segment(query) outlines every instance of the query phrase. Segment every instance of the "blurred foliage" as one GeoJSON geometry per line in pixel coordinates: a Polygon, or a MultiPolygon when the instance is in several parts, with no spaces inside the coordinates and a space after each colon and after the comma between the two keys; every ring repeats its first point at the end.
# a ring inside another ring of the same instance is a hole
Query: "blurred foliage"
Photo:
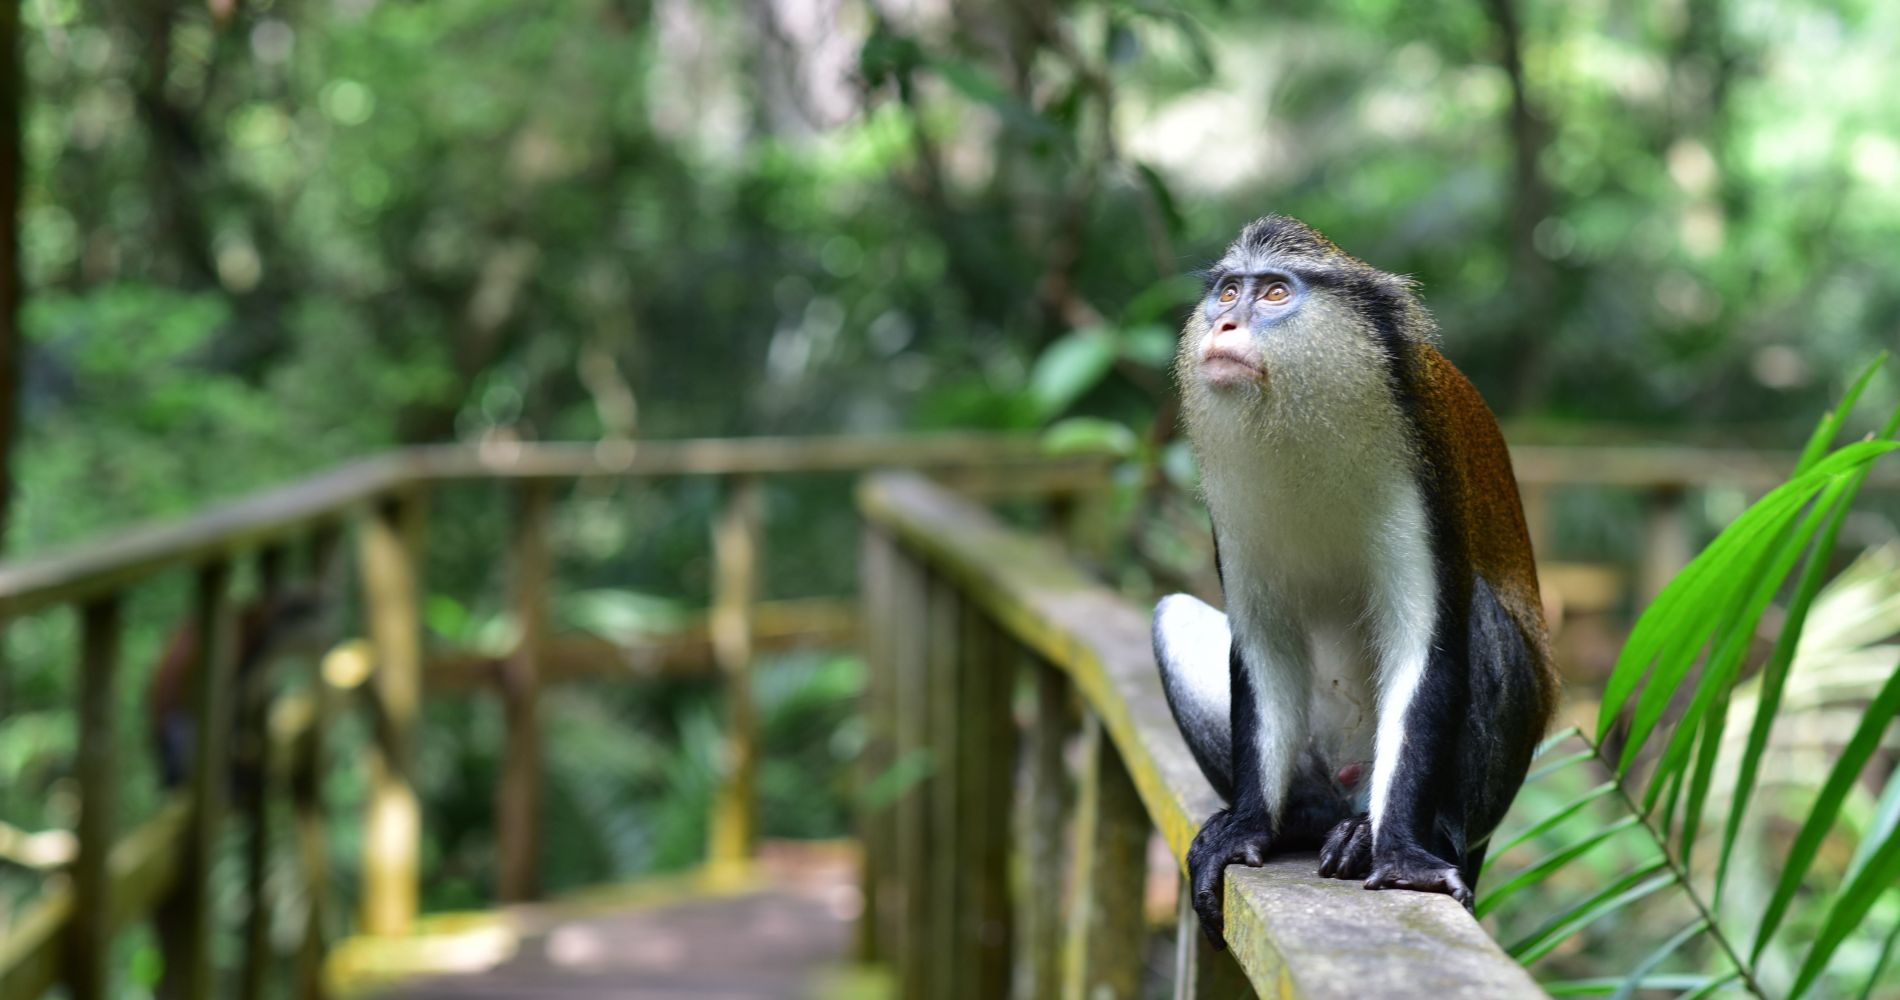
{"type": "MultiPolygon", "coordinates": [[[[1306,218],[1372,264],[1419,278],[1447,349],[1521,438],[1635,437],[1790,446],[1859,360],[1894,340],[1900,272],[1888,265],[1900,207],[1900,6],[1803,0],[1481,0],[1449,6],[1362,0],[1255,7],[1223,1],[576,0],[572,3],[222,0],[106,4],[26,0],[27,176],[20,227],[28,344],[9,556],[45,551],[142,518],[172,514],[393,444],[432,440],[607,439],[906,428],[1042,428],[1054,447],[1109,447],[1130,458],[1123,507],[1187,573],[1205,571],[1205,523],[1185,498],[1195,471],[1175,435],[1168,361],[1194,274],[1248,218],[1273,210],[1306,218]]],[[[714,703],[692,687],[561,695],[552,741],[559,884],[686,863],[698,844],[714,703]]],[[[610,628],[704,604],[711,483],[576,489],[556,525],[562,625],[610,628]]],[[[0,695],[0,818],[34,828],[68,825],[72,622],[48,614],[8,625],[0,695]]],[[[497,717],[472,702],[432,708],[428,769],[432,906],[480,900],[497,717]]],[[[771,831],[816,835],[842,830],[839,801],[802,793],[850,754],[852,664],[784,665],[779,753],[764,774],[771,831]]],[[[431,639],[489,646],[504,639],[506,505],[486,491],[438,496],[430,527],[431,639]]],[[[848,483],[772,484],[770,595],[840,593],[854,572],[848,483]]],[[[1628,497],[1560,497],[1558,547],[1629,555],[1640,513],[1628,497]]],[[[141,589],[128,610],[127,660],[138,679],[183,609],[183,574],[141,589]]],[[[127,819],[148,815],[158,799],[145,763],[127,770],[127,819]]],[[[1743,497],[1712,493],[1699,518],[1714,528],[1740,513],[1743,497]]],[[[1877,379],[1866,392],[1873,412],[1900,402],[1900,385],[1877,379]]],[[[140,685],[126,684],[122,712],[134,734],[140,685]]],[[[346,875],[356,848],[339,828],[336,855],[346,875]]],[[[338,776],[340,809],[362,793],[338,776]]]]}

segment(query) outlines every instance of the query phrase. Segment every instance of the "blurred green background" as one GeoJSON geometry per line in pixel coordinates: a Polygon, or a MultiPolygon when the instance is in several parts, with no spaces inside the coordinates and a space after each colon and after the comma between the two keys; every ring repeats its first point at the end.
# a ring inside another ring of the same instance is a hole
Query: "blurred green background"
{"type": "MultiPolygon", "coordinates": [[[[407,442],[624,439],[925,429],[1051,429],[1064,441],[1116,448],[1186,494],[1194,474],[1175,434],[1168,362],[1194,277],[1246,220],[1270,211],[1300,216],[1376,266],[1418,277],[1452,359],[1472,377],[1517,442],[1640,441],[1795,448],[1848,376],[1900,328],[1900,4],[1798,0],[1468,0],[1447,4],[868,0],[329,0],[25,0],[18,9],[19,121],[3,141],[19,164],[17,312],[0,319],[13,384],[0,386],[5,556],[33,555],[407,442]]],[[[552,694],[549,884],[556,889],[691,864],[701,845],[717,702],[704,683],[552,694]]],[[[691,485],[583,492],[557,521],[561,620],[660,621],[706,603],[709,490],[691,485]]],[[[765,673],[767,833],[816,837],[846,830],[843,765],[856,754],[859,663],[849,656],[797,658],[765,673]]],[[[0,687],[0,819],[30,829],[70,825],[71,621],[52,614],[9,624],[0,687]]],[[[424,750],[429,907],[470,906],[487,898],[498,708],[452,700],[432,705],[424,750]]],[[[471,489],[441,498],[431,527],[429,623],[434,639],[479,647],[501,627],[505,506],[471,489]]],[[[773,485],[768,597],[845,593],[855,572],[846,484],[773,485]]],[[[1554,544],[1571,555],[1630,560],[1640,512],[1608,500],[1565,506],[1554,544]]],[[[185,607],[184,586],[144,587],[130,609],[129,662],[148,664],[185,607]]],[[[156,806],[150,774],[127,774],[129,819],[156,806]]],[[[0,867],[0,911],[36,884],[0,867]]],[[[1890,411],[1900,386],[1881,375],[1863,413],[1890,411]]],[[[1857,545],[1892,536],[1891,519],[1854,523],[1857,545]]],[[[1697,510],[1706,531],[1739,510],[1733,501],[1697,510]]],[[[347,812],[361,778],[340,774],[331,795],[347,812]]]]}

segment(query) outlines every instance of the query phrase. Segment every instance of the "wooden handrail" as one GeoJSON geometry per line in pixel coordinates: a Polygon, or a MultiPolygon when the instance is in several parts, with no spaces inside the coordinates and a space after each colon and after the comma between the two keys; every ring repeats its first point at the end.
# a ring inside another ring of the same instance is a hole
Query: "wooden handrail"
{"type": "Polygon", "coordinates": [[[428,446],[396,451],[343,465],[281,487],[269,489],[182,519],[140,526],[68,549],[0,564],[0,619],[116,591],[162,571],[292,538],[323,522],[339,519],[370,499],[420,482],[489,479],[566,479],[800,473],[844,473],[886,468],[981,472],[1009,466],[1033,485],[1099,483],[1108,455],[1049,455],[1033,436],[945,434],[928,436],[844,436],[833,438],[740,438],[641,442],[620,447],[567,443],[537,443],[502,446],[428,446]]]}
{"type": "MultiPolygon", "coordinates": [[[[1200,822],[1222,804],[1194,763],[1167,709],[1149,646],[1148,614],[1082,574],[1055,544],[1008,529],[987,512],[918,477],[892,474],[868,480],[858,495],[869,528],[926,579],[930,595],[945,589],[1068,679],[1132,783],[1147,821],[1162,834],[1178,863],[1182,862],[1200,822]]],[[[1228,946],[1261,995],[1316,997],[1541,997],[1534,980],[1449,896],[1398,891],[1366,892],[1355,883],[1318,878],[1312,856],[1280,858],[1261,869],[1229,869],[1226,902],[1228,946]]],[[[864,626],[874,645],[891,625],[869,617],[904,612],[872,602],[864,626]]],[[[1057,893],[1060,875],[1037,870],[1038,893],[1057,893]]],[[[1139,907],[1139,897],[1093,901],[1093,907],[1139,907]]],[[[888,663],[893,653],[873,647],[872,658],[888,663]]],[[[1109,800],[1110,781],[1099,795],[1109,800]]],[[[991,670],[1009,665],[992,659],[991,670]]]]}

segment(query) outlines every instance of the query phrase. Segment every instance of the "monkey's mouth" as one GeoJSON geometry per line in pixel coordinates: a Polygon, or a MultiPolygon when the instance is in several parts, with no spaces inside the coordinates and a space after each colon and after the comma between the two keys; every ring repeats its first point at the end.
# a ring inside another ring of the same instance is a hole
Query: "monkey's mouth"
{"type": "Polygon", "coordinates": [[[1249,356],[1231,348],[1214,347],[1201,356],[1201,371],[1210,384],[1220,386],[1263,383],[1266,379],[1266,372],[1249,356]]]}

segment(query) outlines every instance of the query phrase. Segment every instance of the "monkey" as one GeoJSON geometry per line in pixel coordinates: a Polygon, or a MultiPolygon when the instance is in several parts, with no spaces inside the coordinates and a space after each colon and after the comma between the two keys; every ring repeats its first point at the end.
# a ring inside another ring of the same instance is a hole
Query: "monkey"
{"type": "Polygon", "coordinates": [[[1199,462],[1225,612],[1182,593],[1158,602],[1151,637],[1168,703],[1195,761],[1227,805],[1206,819],[1186,856],[1193,905],[1211,942],[1220,948],[1226,866],[1260,866],[1271,853],[1317,849],[1321,876],[1361,880],[1368,889],[1401,888],[1448,894],[1469,908],[1490,835],[1514,797],[1555,709],[1558,692],[1528,533],[1506,445],[1494,417],[1472,385],[1437,349],[1437,328],[1410,279],[1374,269],[1299,220],[1270,214],[1247,225],[1214,266],[1180,336],[1175,369],[1189,439],[1199,462]]]}
{"type": "MultiPolygon", "coordinates": [[[[180,787],[190,776],[195,728],[189,697],[201,651],[197,623],[189,621],[174,631],[148,681],[146,705],[148,729],[164,788],[180,787]]],[[[260,671],[273,657],[290,649],[307,646],[321,636],[326,603],[315,590],[294,588],[248,601],[239,611],[236,622],[234,688],[242,696],[260,671]]],[[[234,762],[232,781],[240,785],[248,778],[234,762]]]]}

